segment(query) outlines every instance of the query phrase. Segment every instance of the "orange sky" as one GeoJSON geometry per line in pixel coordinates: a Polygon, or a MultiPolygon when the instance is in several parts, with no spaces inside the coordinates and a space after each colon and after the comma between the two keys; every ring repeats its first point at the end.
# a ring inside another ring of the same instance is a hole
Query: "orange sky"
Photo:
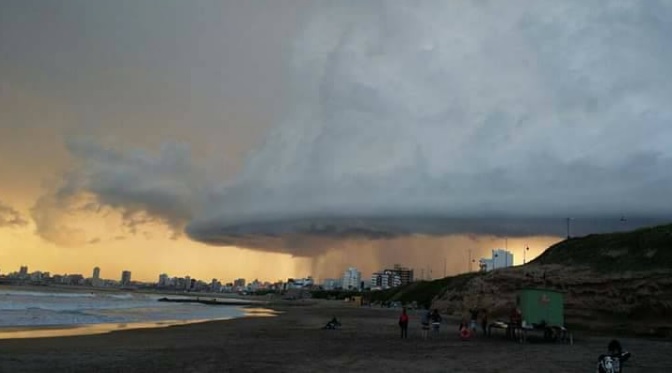
{"type": "MultiPolygon", "coordinates": [[[[469,248],[473,259],[488,255],[490,248],[504,247],[504,242],[501,238],[483,237],[476,241],[472,238],[461,236],[444,238],[410,237],[386,241],[351,242],[328,250],[312,259],[293,257],[287,254],[269,253],[230,247],[215,247],[194,242],[183,236],[177,239],[171,239],[168,230],[158,225],[145,227],[139,234],[120,237],[107,236],[99,242],[83,243],[71,247],[61,246],[48,242],[34,234],[34,224],[24,227],[0,229],[0,271],[4,273],[16,271],[20,265],[28,265],[30,270],[50,271],[54,273],[81,273],[89,277],[94,266],[101,267],[103,278],[119,279],[122,270],[131,270],[135,280],[156,281],[160,273],[167,273],[174,276],[190,276],[205,280],[215,278],[228,282],[239,277],[272,281],[294,277],[312,275],[320,278],[337,277],[348,266],[355,266],[361,269],[366,276],[377,269],[399,263],[416,268],[416,276],[431,271],[433,279],[442,276],[445,257],[448,275],[468,270],[469,248]]],[[[533,258],[557,239],[550,237],[508,240],[509,249],[514,253],[516,264],[521,264],[523,249],[527,244],[531,247],[527,259],[533,258]]],[[[101,226],[92,221],[87,224],[92,225],[88,232],[84,226],[80,227],[93,237],[99,233],[101,226]]]]}

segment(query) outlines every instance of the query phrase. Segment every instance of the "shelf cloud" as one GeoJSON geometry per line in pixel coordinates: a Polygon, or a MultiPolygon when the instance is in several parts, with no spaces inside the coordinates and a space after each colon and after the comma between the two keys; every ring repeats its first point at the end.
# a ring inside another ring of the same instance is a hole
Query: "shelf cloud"
{"type": "Polygon", "coordinates": [[[277,124],[234,181],[211,196],[208,208],[188,225],[187,232],[193,239],[214,244],[244,244],[270,247],[297,244],[296,236],[385,238],[414,234],[564,235],[566,217],[575,217],[577,233],[617,229],[623,215],[646,224],[671,217],[672,206],[665,196],[671,188],[672,110],[667,103],[672,94],[672,50],[667,45],[672,7],[661,2],[501,2],[475,1],[471,2],[422,2],[410,4],[383,2],[344,2],[315,7],[302,35],[297,38],[292,59],[293,114],[277,124]]]}
{"type": "MultiPolygon", "coordinates": [[[[672,50],[670,46],[672,3],[657,1],[586,2],[578,1],[422,1],[418,2],[350,1],[312,3],[300,18],[287,55],[282,103],[286,108],[232,176],[217,180],[218,161],[202,163],[180,144],[167,144],[157,153],[106,147],[87,140],[69,141],[68,150],[79,163],[54,198],[85,192],[96,194],[99,203],[132,212],[142,211],[197,241],[215,245],[234,245],[306,256],[346,240],[383,240],[416,235],[565,236],[569,217],[572,235],[619,229],[667,221],[672,215],[669,193],[672,188],[672,50]]],[[[198,127],[213,139],[220,135],[216,126],[198,127]]],[[[244,85],[263,86],[263,79],[248,78],[244,85]]]]}

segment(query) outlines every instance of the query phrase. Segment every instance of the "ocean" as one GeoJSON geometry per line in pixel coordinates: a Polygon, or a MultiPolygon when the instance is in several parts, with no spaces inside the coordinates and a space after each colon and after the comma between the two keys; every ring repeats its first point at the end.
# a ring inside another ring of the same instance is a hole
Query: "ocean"
{"type": "MultiPolygon", "coordinates": [[[[158,302],[164,295],[137,293],[109,292],[49,292],[0,289],[0,339],[58,336],[102,333],[114,330],[166,326],[212,320],[222,320],[243,317],[249,314],[242,307],[230,306],[216,306],[193,303],[178,303],[158,302]]],[[[180,298],[178,295],[169,298],[180,298]]]]}

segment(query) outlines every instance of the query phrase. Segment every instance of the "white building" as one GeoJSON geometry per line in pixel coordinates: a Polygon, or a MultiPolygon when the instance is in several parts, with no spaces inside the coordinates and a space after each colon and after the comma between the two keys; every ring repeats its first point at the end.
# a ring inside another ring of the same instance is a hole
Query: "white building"
{"type": "Polygon", "coordinates": [[[355,267],[350,267],[344,272],[342,284],[342,288],[346,290],[351,289],[355,290],[360,289],[361,283],[361,273],[355,267]]]}
{"type": "Polygon", "coordinates": [[[491,258],[482,258],[479,262],[480,270],[484,272],[491,271],[497,269],[510,267],[514,265],[514,258],[513,254],[509,251],[502,249],[496,249],[492,250],[492,254],[491,258]]]}
{"type": "Polygon", "coordinates": [[[313,277],[309,276],[305,278],[296,278],[298,279],[292,278],[288,279],[286,287],[288,289],[298,289],[309,288],[313,286],[314,282],[313,277]]]}

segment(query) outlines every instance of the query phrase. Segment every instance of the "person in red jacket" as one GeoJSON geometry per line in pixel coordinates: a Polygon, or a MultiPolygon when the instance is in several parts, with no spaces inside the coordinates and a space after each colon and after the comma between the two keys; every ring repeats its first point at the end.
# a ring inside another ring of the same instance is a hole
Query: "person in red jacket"
{"type": "Polygon", "coordinates": [[[404,307],[402,311],[402,313],[399,318],[399,325],[401,329],[401,338],[403,339],[407,338],[407,334],[409,319],[406,308],[404,307]]]}

